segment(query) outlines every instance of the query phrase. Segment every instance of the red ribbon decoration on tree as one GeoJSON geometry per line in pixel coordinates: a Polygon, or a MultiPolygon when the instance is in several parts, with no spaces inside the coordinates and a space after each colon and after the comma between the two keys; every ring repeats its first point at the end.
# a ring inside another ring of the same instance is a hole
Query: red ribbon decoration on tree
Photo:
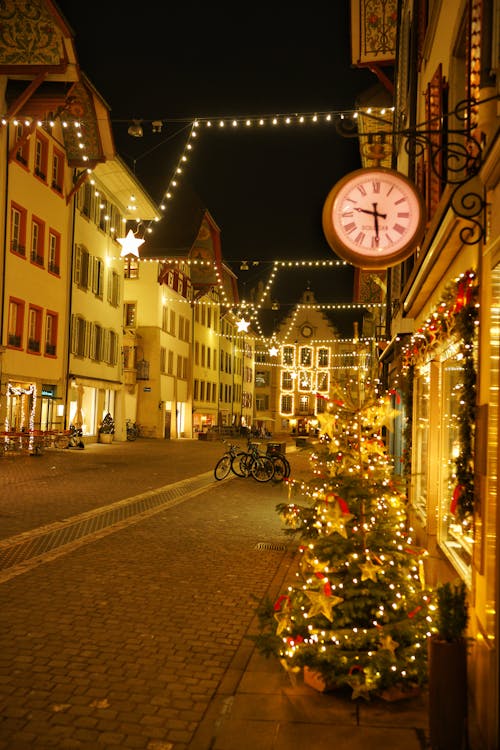
{"type": "Polygon", "coordinates": [[[331,597],[330,596],[332,595],[332,591],[330,582],[326,582],[323,589],[325,596],[331,597]]]}
{"type": "Polygon", "coordinates": [[[328,503],[337,501],[341,510],[343,514],[349,514],[349,508],[346,501],[341,497],[333,493],[329,493],[325,495],[325,501],[328,503]],[[328,499],[333,497],[333,500],[328,499]]]}
{"type": "Polygon", "coordinates": [[[287,600],[286,601],[290,602],[290,597],[287,595],[282,594],[277,600],[274,605],[274,611],[279,611],[281,610],[283,601],[287,600]]]}

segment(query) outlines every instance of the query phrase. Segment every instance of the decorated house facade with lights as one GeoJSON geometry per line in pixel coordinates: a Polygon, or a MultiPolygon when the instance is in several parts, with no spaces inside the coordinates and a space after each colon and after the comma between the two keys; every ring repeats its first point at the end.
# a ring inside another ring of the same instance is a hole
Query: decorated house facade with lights
{"type": "Polygon", "coordinates": [[[318,304],[312,290],[308,289],[303,292],[301,299],[280,324],[269,344],[258,342],[256,346],[255,389],[255,416],[257,425],[271,432],[276,431],[301,436],[315,435],[318,430],[318,415],[328,412],[328,406],[348,383],[356,369],[357,360],[361,357],[366,358],[376,367],[370,345],[363,344],[353,347],[353,341],[357,332],[357,322],[353,328],[353,338],[343,339],[324,311],[329,306],[318,304]]]}
{"type": "MultiPolygon", "coordinates": [[[[499,534],[498,492],[499,399],[500,209],[499,27],[500,5],[497,0],[449,0],[428,4],[406,0],[394,6],[397,22],[389,56],[380,61],[379,78],[387,89],[379,107],[359,107],[357,125],[363,169],[382,165],[408,176],[421,194],[425,213],[425,233],[405,258],[381,271],[387,292],[387,343],[380,359],[384,379],[398,414],[387,436],[392,454],[400,457],[401,471],[407,478],[409,514],[419,543],[429,551],[425,572],[430,584],[461,579],[467,586],[470,607],[467,682],[470,712],[466,744],[474,750],[497,750],[499,743],[500,635],[497,538],[499,534]],[[388,92],[393,102],[389,111],[385,106],[388,92]]],[[[357,0],[353,64],[377,69],[378,44],[370,3],[357,0]]]]}

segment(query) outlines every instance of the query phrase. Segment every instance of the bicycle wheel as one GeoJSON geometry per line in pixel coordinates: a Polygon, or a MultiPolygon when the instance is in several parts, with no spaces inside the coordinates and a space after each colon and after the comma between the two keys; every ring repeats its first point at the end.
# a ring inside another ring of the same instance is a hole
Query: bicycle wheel
{"type": "Polygon", "coordinates": [[[137,433],[135,429],[133,428],[127,428],[127,441],[135,441],[137,437],[137,433]]]}
{"type": "Polygon", "coordinates": [[[285,466],[285,478],[289,477],[291,472],[291,468],[290,464],[288,460],[282,453],[276,455],[284,462],[285,466]]]}
{"type": "Polygon", "coordinates": [[[259,482],[268,482],[273,478],[274,472],[274,466],[273,461],[265,456],[260,456],[252,462],[250,469],[252,475],[255,480],[259,482]]]}
{"type": "Polygon", "coordinates": [[[231,470],[231,458],[227,455],[223,455],[219,460],[216,465],[214,469],[214,475],[216,480],[220,481],[227,477],[231,470]]]}
{"type": "Polygon", "coordinates": [[[287,471],[287,463],[280,454],[272,457],[272,459],[274,466],[274,470],[273,481],[279,482],[284,480],[288,476],[287,471]]]}
{"type": "Polygon", "coordinates": [[[244,478],[248,476],[249,471],[248,471],[246,459],[247,459],[247,454],[244,452],[239,452],[234,455],[231,462],[231,469],[236,476],[244,478]]]}
{"type": "Polygon", "coordinates": [[[62,435],[57,435],[54,439],[54,445],[55,447],[60,449],[67,448],[69,445],[69,440],[68,436],[61,434],[62,435]]]}

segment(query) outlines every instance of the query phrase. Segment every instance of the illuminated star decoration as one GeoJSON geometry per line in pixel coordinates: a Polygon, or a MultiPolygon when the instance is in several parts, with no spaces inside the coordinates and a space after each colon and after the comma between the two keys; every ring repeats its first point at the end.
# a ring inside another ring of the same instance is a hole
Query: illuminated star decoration
{"type": "Polygon", "coordinates": [[[278,352],[278,348],[274,346],[272,346],[269,350],[270,357],[271,356],[277,356],[278,352]]]}
{"type": "Polygon", "coordinates": [[[339,604],[344,601],[343,599],[334,595],[328,595],[324,593],[316,591],[305,591],[306,595],[311,602],[311,606],[308,612],[308,617],[312,617],[318,614],[323,614],[331,623],[333,620],[332,609],[339,604]]]}
{"type": "Polygon", "coordinates": [[[248,332],[249,324],[250,326],[250,321],[246,321],[243,317],[237,323],[237,328],[238,332],[248,332]]]}
{"type": "Polygon", "coordinates": [[[347,532],[345,527],[347,523],[355,517],[353,514],[343,512],[338,501],[333,504],[327,502],[327,504],[321,508],[321,519],[327,522],[329,531],[338,533],[343,537],[347,539],[347,532]]]}
{"type": "Polygon", "coordinates": [[[375,565],[370,558],[367,558],[366,562],[360,566],[362,572],[361,579],[362,581],[370,579],[375,582],[377,581],[377,574],[379,570],[379,566],[375,565]]]}
{"type": "Polygon", "coordinates": [[[125,257],[129,255],[134,255],[139,259],[139,252],[138,248],[146,241],[144,239],[138,238],[134,235],[133,231],[130,229],[127,234],[126,238],[117,238],[117,241],[121,244],[122,248],[120,255],[120,257],[125,257]]]}

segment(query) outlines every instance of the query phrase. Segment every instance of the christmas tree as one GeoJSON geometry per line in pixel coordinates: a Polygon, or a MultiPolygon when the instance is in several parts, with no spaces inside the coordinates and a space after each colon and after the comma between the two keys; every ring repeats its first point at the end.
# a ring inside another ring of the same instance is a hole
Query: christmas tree
{"type": "Polygon", "coordinates": [[[255,640],[262,653],[277,655],[285,669],[295,672],[305,667],[319,674],[328,688],[350,686],[353,698],[368,698],[373,693],[383,694],[393,690],[407,691],[425,683],[427,675],[427,639],[431,631],[432,594],[425,586],[423,564],[425,551],[413,545],[407,519],[404,493],[397,488],[393,464],[387,452],[383,436],[393,416],[390,395],[378,397],[376,390],[359,381],[353,397],[346,394],[335,400],[333,411],[318,416],[321,428],[320,445],[311,456],[313,479],[301,482],[288,479],[289,500],[276,506],[288,533],[300,539],[300,553],[295,580],[275,602],[265,601],[259,608],[261,631],[255,640]]]}

